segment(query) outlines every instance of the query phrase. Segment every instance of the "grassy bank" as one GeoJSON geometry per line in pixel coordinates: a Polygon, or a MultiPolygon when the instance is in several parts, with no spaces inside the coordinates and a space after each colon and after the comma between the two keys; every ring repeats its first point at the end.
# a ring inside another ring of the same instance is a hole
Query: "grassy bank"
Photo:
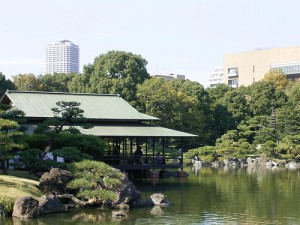
{"type": "Polygon", "coordinates": [[[29,196],[35,198],[39,198],[39,197],[44,194],[37,188],[39,183],[38,182],[36,177],[26,172],[22,171],[9,171],[9,175],[1,175],[0,173],[0,203],[8,213],[12,212],[13,203],[18,197],[25,196],[29,196]]]}

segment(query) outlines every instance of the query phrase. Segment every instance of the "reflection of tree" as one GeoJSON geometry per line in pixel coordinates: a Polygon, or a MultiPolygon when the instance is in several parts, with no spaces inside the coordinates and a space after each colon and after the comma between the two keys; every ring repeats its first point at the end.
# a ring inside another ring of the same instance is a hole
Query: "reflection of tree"
{"type": "Polygon", "coordinates": [[[292,175],[293,171],[287,171],[284,169],[279,169],[275,172],[262,167],[257,169],[253,168],[251,171],[248,167],[247,174],[244,168],[236,171],[229,171],[225,173],[219,169],[218,174],[215,178],[217,192],[222,194],[222,198],[227,200],[227,204],[218,204],[218,209],[225,214],[244,214],[249,221],[255,217],[255,220],[268,221],[271,223],[275,221],[282,221],[282,224],[286,224],[285,219],[286,215],[279,212],[288,212],[288,208],[292,211],[299,206],[295,200],[300,198],[295,191],[291,193],[292,190],[299,190],[299,184],[300,178],[292,175]],[[296,178],[298,180],[292,180],[296,178]]]}

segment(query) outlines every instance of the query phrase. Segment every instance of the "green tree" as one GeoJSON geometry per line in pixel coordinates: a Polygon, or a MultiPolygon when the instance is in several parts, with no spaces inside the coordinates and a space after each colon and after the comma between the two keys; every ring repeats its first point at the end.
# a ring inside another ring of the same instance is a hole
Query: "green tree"
{"type": "Polygon", "coordinates": [[[288,81],[286,76],[282,70],[280,69],[272,68],[274,69],[270,69],[264,76],[263,81],[265,81],[273,83],[277,90],[278,89],[286,89],[284,88],[288,85],[288,81]]]}
{"type": "Polygon", "coordinates": [[[243,120],[245,120],[250,113],[246,98],[244,94],[239,92],[238,89],[233,89],[233,90],[226,92],[223,97],[220,98],[218,102],[222,105],[227,108],[227,109],[231,114],[234,120],[235,126],[236,126],[243,120]]]}
{"type": "Polygon", "coordinates": [[[18,126],[20,125],[15,121],[0,118],[0,158],[1,166],[3,173],[4,174],[8,175],[5,165],[6,160],[10,159],[16,151],[24,148],[23,144],[18,142],[17,138],[18,138],[23,135],[23,132],[17,131],[18,126]]]}
{"type": "Polygon", "coordinates": [[[216,153],[220,155],[225,158],[234,157],[244,157],[249,154],[253,151],[251,146],[249,142],[248,142],[244,139],[239,137],[237,130],[230,130],[226,132],[226,133],[216,140],[216,145],[215,150],[216,148],[216,153]]]}
{"type": "Polygon", "coordinates": [[[72,73],[68,74],[56,73],[52,75],[50,74],[49,74],[41,76],[38,77],[38,82],[40,85],[40,90],[44,91],[59,92],[69,92],[69,88],[68,87],[69,83],[73,78],[76,75],[72,73]]]}
{"type": "Polygon", "coordinates": [[[226,105],[220,103],[220,99],[222,99],[226,93],[231,91],[234,89],[225,84],[219,84],[213,88],[208,88],[207,91],[209,98],[210,103],[209,107],[208,107],[211,111],[206,113],[207,117],[207,123],[209,127],[207,130],[211,130],[211,140],[210,144],[214,144],[215,140],[225,133],[229,130],[235,129],[236,125],[235,120],[233,117],[232,113],[228,110],[226,105]]]}
{"type": "Polygon", "coordinates": [[[287,92],[289,104],[293,107],[299,107],[300,105],[300,83],[299,81],[294,83],[293,84],[289,91],[287,92]]]}
{"type": "Polygon", "coordinates": [[[280,139],[284,138],[287,135],[296,135],[300,133],[300,105],[296,106],[292,105],[293,104],[289,104],[276,110],[276,128],[278,133],[280,137],[280,139]]]}
{"type": "Polygon", "coordinates": [[[202,144],[206,143],[208,138],[209,134],[205,129],[205,113],[202,104],[209,105],[202,98],[202,93],[205,97],[203,86],[189,81],[165,81],[162,79],[152,78],[145,81],[142,85],[138,85],[137,96],[139,100],[139,108],[141,112],[160,118],[160,125],[168,128],[180,130],[199,135],[198,142],[202,144]]]}
{"type": "Polygon", "coordinates": [[[86,119],[83,115],[83,110],[79,108],[80,103],[72,101],[68,102],[60,101],[55,104],[59,107],[51,108],[54,114],[54,118],[46,119],[43,123],[39,125],[35,131],[37,133],[44,133],[49,136],[49,140],[48,144],[40,158],[43,159],[48,152],[52,149],[54,142],[57,137],[63,130],[66,125],[70,127],[64,131],[67,132],[80,134],[79,130],[78,130],[71,126],[76,123],[81,123],[82,128],[90,128],[91,126],[86,124],[86,119]]]}
{"type": "Polygon", "coordinates": [[[249,143],[254,144],[255,148],[258,144],[262,144],[267,141],[271,141],[276,142],[276,140],[275,129],[271,127],[270,120],[270,116],[256,116],[254,117],[249,119],[240,124],[237,129],[239,134],[239,138],[246,139],[249,143]]]}
{"type": "Polygon", "coordinates": [[[211,104],[211,100],[209,94],[204,88],[202,85],[197,82],[192,81],[188,80],[182,80],[176,79],[169,82],[169,83],[173,88],[179,92],[182,92],[186,97],[191,98],[196,98],[197,102],[196,101],[197,108],[204,111],[209,112],[209,105],[211,104]]]}
{"type": "Polygon", "coordinates": [[[300,155],[300,134],[296,134],[298,135],[286,135],[282,140],[283,144],[284,144],[287,146],[286,151],[287,149],[287,153],[294,155],[295,158],[298,155],[300,155]]]}
{"type": "Polygon", "coordinates": [[[228,110],[227,107],[221,104],[219,104],[215,106],[212,113],[213,117],[213,124],[212,122],[213,128],[213,137],[212,135],[213,140],[214,140],[224,134],[229,130],[231,130],[235,129],[237,125],[233,116],[228,110]]]}
{"type": "Polygon", "coordinates": [[[57,156],[64,158],[64,162],[67,163],[77,162],[81,161],[85,159],[92,159],[93,157],[87,154],[82,153],[77,147],[64,147],[60,149],[57,149],[53,150],[53,153],[55,157],[59,157],[57,156]]]}
{"type": "Polygon", "coordinates": [[[133,105],[137,104],[136,103],[136,91],[137,85],[142,83],[150,77],[146,69],[147,61],[140,56],[141,55],[136,55],[130,52],[120,51],[110,51],[107,53],[101,55],[95,58],[94,63],[84,67],[83,77],[75,76],[69,85],[70,91],[75,92],[79,91],[83,92],[87,92],[109,94],[120,94],[120,96],[133,105]]]}
{"type": "Polygon", "coordinates": [[[35,75],[30,73],[31,74],[21,74],[14,76],[13,77],[13,82],[17,90],[22,91],[37,91],[41,90],[41,87],[38,79],[35,75]]]}
{"type": "Polygon", "coordinates": [[[117,201],[118,197],[115,192],[122,184],[120,180],[126,176],[119,171],[109,166],[102,162],[91,161],[89,160],[84,160],[84,161],[73,163],[69,165],[69,169],[75,178],[75,179],[68,183],[68,188],[72,189],[77,190],[76,197],[82,197],[86,199],[96,198],[100,203],[104,200],[113,201],[117,201]]]}
{"type": "Polygon", "coordinates": [[[265,156],[270,156],[274,155],[276,146],[276,142],[269,140],[265,142],[260,146],[259,151],[265,154],[267,155],[265,156]]]}
{"type": "Polygon", "coordinates": [[[16,88],[15,87],[13,83],[9,80],[4,77],[6,76],[1,73],[3,72],[0,72],[0,96],[1,98],[7,89],[11,90],[16,88]]]}
{"type": "MultiPolygon", "coordinates": [[[[103,156],[106,146],[104,141],[100,138],[96,136],[92,135],[78,134],[74,134],[67,132],[62,132],[56,136],[55,141],[52,146],[53,149],[61,149],[65,147],[75,147],[80,150],[81,154],[86,154],[92,156],[96,160],[101,160],[103,156]]],[[[28,149],[44,149],[48,146],[49,142],[49,137],[46,133],[38,134],[34,133],[34,134],[24,136],[24,140],[28,145],[28,149]]]]}
{"type": "MultiPolygon", "coordinates": [[[[90,75],[89,75],[85,73],[81,74],[78,74],[74,75],[74,76],[68,83],[68,88],[70,92],[81,93],[87,93],[91,92],[89,90],[90,75]]],[[[105,93],[109,93],[110,88],[106,92],[102,92],[105,93]]],[[[95,93],[102,93],[100,90],[95,93]]],[[[84,68],[86,68],[85,66],[84,68]]]]}
{"type": "Polygon", "coordinates": [[[262,81],[260,81],[253,84],[249,87],[249,96],[248,98],[249,106],[253,116],[266,115],[270,115],[273,107],[276,109],[284,105],[287,101],[287,97],[282,90],[276,90],[275,86],[270,82],[262,81]]]}
{"type": "Polygon", "coordinates": [[[41,160],[40,162],[39,157],[42,153],[42,150],[33,148],[31,150],[31,148],[29,149],[25,149],[25,150],[20,152],[19,155],[20,156],[19,161],[23,167],[24,165],[25,167],[25,169],[34,173],[38,171],[43,171],[46,165],[41,160]]]}
{"type": "Polygon", "coordinates": [[[287,135],[296,135],[300,133],[300,93],[300,82],[295,82],[292,86],[287,92],[288,100],[285,105],[279,108],[277,108],[275,112],[276,116],[276,128],[278,133],[280,137],[280,139],[284,138],[287,135]]]}
{"type": "Polygon", "coordinates": [[[200,83],[187,80],[174,80],[166,83],[173,89],[176,91],[177,95],[180,99],[180,103],[181,107],[179,107],[180,116],[176,122],[177,126],[173,127],[176,129],[199,135],[198,138],[192,140],[189,142],[195,146],[201,145],[212,144],[213,127],[212,124],[213,119],[211,115],[211,107],[210,109],[211,100],[208,93],[200,83]]]}
{"type": "Polygon", "coordinates": [[[219,84],[213,88],[208,88],[207,91],[211,100],[213,105],[215,105],[219,102],[217,101],[222,98],[227,92],[232,90],[233,88],[225,84],[219,84]]]}
{"type": "Polygon", "coordinates": [[[162,79],[150,78],[152,79],[147,80],[142,84],[138,86],[137,96],[140,102],[140,106],[139,109],[143,112],[150,115],[160,118],[160,125],[165,127],[174,128],[173,126],[175,122],[177,114],[180,112],[181,104],[179,97],[174,89],[169,85],[162,79]]]}
{"type": "Polygon", "coordinates": [[[238,134],[236,130],[230,130],[226,132],[226,133],[216,140],[216,150],[217,154],[219,154],[227,158],[236,152],[236,148],[238,147],[237,142],[238,144],[238,134]]]}

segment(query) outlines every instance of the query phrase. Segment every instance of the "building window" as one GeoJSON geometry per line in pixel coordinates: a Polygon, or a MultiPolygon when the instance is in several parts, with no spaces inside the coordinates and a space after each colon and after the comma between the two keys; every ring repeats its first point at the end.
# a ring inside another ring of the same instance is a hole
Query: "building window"
{"type": "Polygon", "coordinates": [[[238,87],[238,79],[231,79],[233,80],[228,80],[228,85],[235,88],[238,87]]]}
{"type": "Polygon", "coordinates": [[[299,74],[300,72],[300,63],[291,63],[289,64],[285,64],[275,65],[271,65],[271,69],[281,69],[283,73],[284,72],[287,75],[295,74],[299,74]]]}
{"type": "Polygon", "coordinates": [[[238,76],[238,68],[228,68],[228,77],[238,76]]]}

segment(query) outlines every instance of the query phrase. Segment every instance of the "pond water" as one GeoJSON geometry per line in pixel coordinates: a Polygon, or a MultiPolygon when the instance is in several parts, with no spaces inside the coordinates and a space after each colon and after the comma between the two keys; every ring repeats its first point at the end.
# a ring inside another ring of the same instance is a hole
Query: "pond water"
{"type": "Polygon", "coordinates": [[[53,225],[98,224],[122,224],[126,225],[137,224],[169,224],[167,225],[176,224],[233,224],[300,224],[300,170],[289,170],[282,168],[269,169],[265,168],[240,168],[236,169],[224,168],[215,169],[213,168],[203,168],[199,169],[191,168],[184,168],[191,175],[183,178],[172,177],[156,179],[147,179],[135,180],[134,182],[141,191],[144,198],[148,197],[153,193],[164,193],[170,202],[170,206],[162,208],[158,207],[139,209],[133,209],[127,212],[126,218],[119,220],[111,220],[111,211],[107,209],[87,209],[65,214],[49,215],[37,219],[23,220],[15,218],[10,218],[0,222],[0,224],[9,225],[53,225]]]}

